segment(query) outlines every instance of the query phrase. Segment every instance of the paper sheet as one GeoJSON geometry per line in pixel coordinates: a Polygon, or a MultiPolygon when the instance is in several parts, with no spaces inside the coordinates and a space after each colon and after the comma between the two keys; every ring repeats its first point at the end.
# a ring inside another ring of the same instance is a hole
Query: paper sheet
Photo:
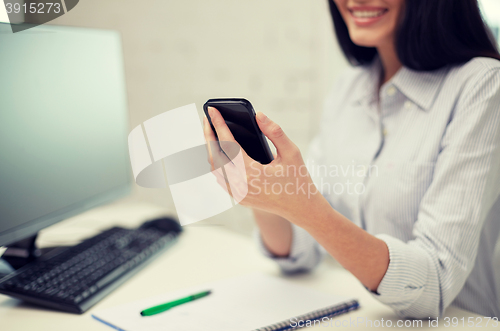
{"type": "Polygon", "coordinates": [[[300,286],[279,278],[258,274],[252,274],[244,276],[220,281],[188,289],[168,293],[152,298],[119,306],[95,313],[92,317],[122,330],[131,331],[191,331],[195,330],[212,331],[249,331],[284,321],[289,321],[292,317],[301,315],[327,307],[341,304],[352,299],[319,292],[300,286]],[[144,317],[139,314],[144,309],[205,290],[212,290],[212,294],[206,297],[171,309],[165,312],[149,317],[144,317]]]}

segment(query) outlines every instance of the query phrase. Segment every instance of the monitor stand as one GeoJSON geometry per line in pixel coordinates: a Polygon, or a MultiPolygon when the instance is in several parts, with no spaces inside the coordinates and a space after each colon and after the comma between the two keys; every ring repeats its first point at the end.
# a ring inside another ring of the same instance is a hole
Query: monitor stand
{"type": "Polygon", "coordinates": [[[9,245],[7,245],[7,249],[2,256],[2,259],[9,264],[15,269],[19,269],[19,268],[41,256],[41,251],[36,246],[36,240],[38,233],[32,236],[21,240],[9,245]]]}
{"type": "Polygon", "coordinates": [[[41,256],[59,247],[54,247],[39,249],[36,245],[37,234],[11,244],[7,245],[7,249],[0,258],[0,278],[1,278],[31,262],[34,261],[41,256]]]}

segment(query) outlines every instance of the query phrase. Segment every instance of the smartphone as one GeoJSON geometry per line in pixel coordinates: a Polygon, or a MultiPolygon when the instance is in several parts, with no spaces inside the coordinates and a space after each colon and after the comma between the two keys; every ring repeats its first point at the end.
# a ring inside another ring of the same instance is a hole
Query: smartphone
{"type": "Polygon", "coordinates": [[[269,164],[274,158],[264,135],[261,131],[256,121],[255,112],[251,104],[248,100],[240,98],[225,98],[223,99],[210,99],[204,104],[203,109],[216,136],[217,135],[208,113],[208,107],[214,107],[220,112],[235,139],[251,158],[262,164],[269,164]]]}

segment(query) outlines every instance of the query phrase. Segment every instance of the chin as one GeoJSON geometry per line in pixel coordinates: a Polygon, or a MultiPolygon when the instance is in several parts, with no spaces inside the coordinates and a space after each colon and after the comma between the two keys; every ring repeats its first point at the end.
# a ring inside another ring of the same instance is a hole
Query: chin
{"type": "Polygon", "coordinates": [[[353,43],[358,46],[367,47],[376,47],[377,43],[372,41],[362,40],[353,40],[353,43]]]}
{"type": "MultiPolygon", "coordinates": [[[[369,47],[386,47],[389,43],[393,43],[396,32],[397,23],[404,4],[405,0],[334,0],[335,3],[348,29],[351,40],[358,46],[369,47]]],[[[441,0],[431,0],[435,2],[441,0]]]]}
{"type": "Polygon", "coordinates": [[[381,44],[381,42],[380,38],[374,36],[364,35],[357,35],[353,34],[352,36],[351,34],[351,38],[352,42],[358,46],[367,47],[376,47],[376,46],[381,44]]]}

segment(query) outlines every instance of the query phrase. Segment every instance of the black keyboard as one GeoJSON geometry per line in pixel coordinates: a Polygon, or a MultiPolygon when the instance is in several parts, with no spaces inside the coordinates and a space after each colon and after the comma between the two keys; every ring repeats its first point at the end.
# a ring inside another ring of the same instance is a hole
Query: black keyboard
{"type": "Polygon", "coordinates": [[[63,251],[42,257],[0,280],[0,293],[4,294],[37,304],[69,312],[82,314],[139,270],[154,256],[174,243],[180,231],[180,227],[174,226],[168,229],[151,226],[143,227],[135,229],[129,229],[114,227],[63,251]]]}

